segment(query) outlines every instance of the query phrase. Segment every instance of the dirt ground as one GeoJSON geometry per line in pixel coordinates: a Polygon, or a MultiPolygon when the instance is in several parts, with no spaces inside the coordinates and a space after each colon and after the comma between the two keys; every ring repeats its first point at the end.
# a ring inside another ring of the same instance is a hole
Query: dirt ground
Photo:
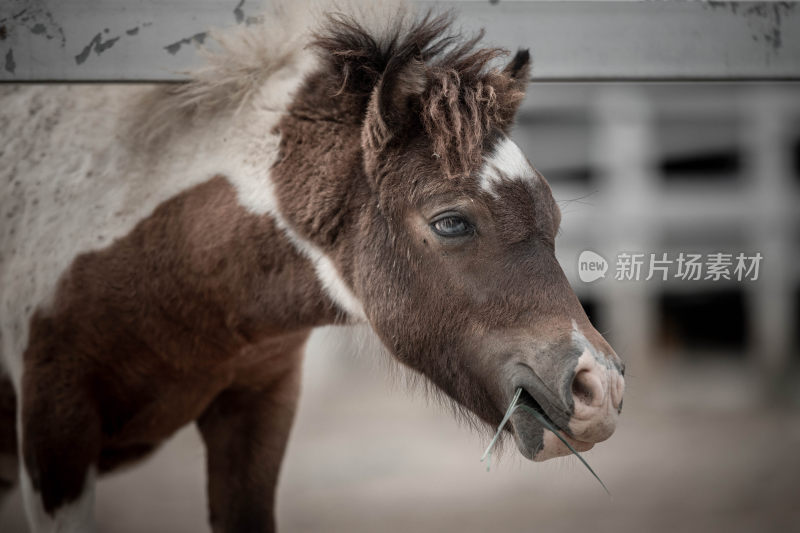
{"type": "MultiPolygon", "coordinates": [[[[279,490],[278,521],[283,532],[578,532],[785,532],[800,530],[800,408],[763,403],[751,372],[740,366],[710,364],[663,369],[644,381],[630,372],[623,416],[617,434],[585,455],[612,492],[610,498],[574,457],[539,464],[527,463],[509,446],[500,463],[487,472],[479,460],[488,439],[458,424],[447,411],[389,379],[387,369],[360,356],[322,353],[327,340],[314,339],[306,364],[305,387],[279,490]]],[[[203,463],[204,452],[195,430],[187,427],[147,462],[98,482],[96,513],[101,533],[195,533],[209,530],[206,524],[203,463]]],[[[25,532],[19,495],[15,493],[0,509],[0,532],[25,532]]]]}

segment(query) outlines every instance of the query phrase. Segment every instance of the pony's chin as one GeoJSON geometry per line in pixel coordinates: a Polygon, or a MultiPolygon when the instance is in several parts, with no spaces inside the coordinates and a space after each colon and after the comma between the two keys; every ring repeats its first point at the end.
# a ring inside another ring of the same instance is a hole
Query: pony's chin
{"type": "MultiPolygon", "coordinates": [[[[547,460],[572,454],[571,450],[550,430],[539,427],[537,431],[532,431],[530,425],[522,428],[515,427],[514,435],[515,441],[520,452],[526,458],[535,462],[542,462],[547,460]]],[[[576,440],[559,430],[559,435],[565,440],[578,452],[584,452],[593,448],[595,444],[576,440]]]]}
{"type": "MultiPolygon", "coordinates": [[[[542,462],[553,458],[570,455],[573,453],[554,433],[545,428],[543,438],[543,446],[541,450],[533,456],[533,461],[538,462],[542,462]]],[[[578,452],[584,452],[593,448],[594,444],[573,439],[559,430],[559,434],[578,452]]]]}

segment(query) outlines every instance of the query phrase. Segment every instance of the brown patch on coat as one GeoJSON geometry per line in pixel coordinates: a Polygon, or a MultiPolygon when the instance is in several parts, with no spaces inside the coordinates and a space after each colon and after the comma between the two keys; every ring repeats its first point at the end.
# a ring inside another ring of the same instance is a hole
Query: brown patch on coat
{"type": "Polygon", "coordinates": [[[313,325],[335,322],[338,315],[322,292],[310,265],[288,242],[269,217],[250,214],[237,203],[236,193],[224,177],[216,177],[165,202],[128,234],[105,249],[80,255],[61,279],[51,308],[36,311],[31,323],[30,341],[24,356],[23,401],[24,458],[34,486],[41,494],[44,507],[49,513],[80,495],[87,466],[95,464],[104,471],[142,456],[183,425],[199,417],[222,391],[238,387],[266,389],[269,383],[299,364],[297,348],[313,325]]]}

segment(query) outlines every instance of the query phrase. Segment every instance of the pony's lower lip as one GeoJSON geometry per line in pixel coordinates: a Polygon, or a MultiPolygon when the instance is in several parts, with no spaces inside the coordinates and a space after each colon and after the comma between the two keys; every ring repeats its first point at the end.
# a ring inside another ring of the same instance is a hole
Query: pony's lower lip
{"type": "MultiPolygon", "coordinates": [[[[533,461],[540,462],[559,457],[572,455],[572,451],[554,434],[549,430],[545,430],[543,434],[543,443],[542,448],[533,456],[533,461]]],[[[571,445],[576,451],[580,453],[588,451],[593,448],[594,443],[590,443],[576,440],[559,430],[559,435],[571,445]]]]}
{"type": "Polygon", "coordinates": [[[571,437],[564,432],[560,430],[557,432],[572,446],[579,452],[588,451],[594,447],[595,443],[588,442],[577,440],[571,437]]]}

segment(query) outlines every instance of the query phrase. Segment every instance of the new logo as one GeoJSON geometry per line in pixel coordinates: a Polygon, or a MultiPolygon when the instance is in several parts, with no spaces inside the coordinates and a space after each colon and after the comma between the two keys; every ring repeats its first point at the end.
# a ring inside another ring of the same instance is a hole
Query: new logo
{"type": "Polygon", "coordinates": [[[602,256],[592,251],[586,250],[580,253],[578,260],[578,272],[580,280],[587,283],[596,281],[597,279],[604,278],[608,268],[608,262],[602,256]]]}

